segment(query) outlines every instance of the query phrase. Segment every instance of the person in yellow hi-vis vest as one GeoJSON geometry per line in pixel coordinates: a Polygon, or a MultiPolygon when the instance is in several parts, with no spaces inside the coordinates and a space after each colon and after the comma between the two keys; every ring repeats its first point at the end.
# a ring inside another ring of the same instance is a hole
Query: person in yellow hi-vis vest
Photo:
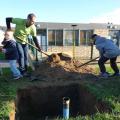
{"type": "Polygon", "coordinates": [[[20,71],[23,76],[26,76],[27,75],[28,61],[28,45],[26,43],[28,39],[28,35],[31,35],[33,38],[33,40],[35,44],[39,51],[41,51],[41,49],[38,43],[38,41],[36,35],[36,28],[35,24],[36,18],[35,14],[31,13],[32,14],[28,14],[27,19],[15,18],[10,17],[6,18],[6,21],[7,29],[11,29],[11,24],[9,23],[12,23],[16,25],[15,27],[14,36],[15,39],[17,43],[17,47],[19,55],[19,57],[18,62],[20,71]]]}

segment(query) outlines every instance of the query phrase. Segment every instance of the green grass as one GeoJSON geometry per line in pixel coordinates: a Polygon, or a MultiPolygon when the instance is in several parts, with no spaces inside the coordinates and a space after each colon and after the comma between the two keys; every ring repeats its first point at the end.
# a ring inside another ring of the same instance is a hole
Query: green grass
{"type": "Polygon", "coordinates": [[[0,120],[4,119],[7,120],[9,113],[10,112],[12,108],[11,105],[14,101],[16,96],[16,93],[17,89],[25,86],[31,84],[28,79],[23,78],[19,81],[14,80],[11,78],[11,74],[10,69],[4,68],[3,71],[4,75],[2,76],[0,76],[0,120]]]}
{"type": "MultiPolygon", "coordinates": [[[[119,120],[120,118],[120,83],[120,79],[119,77],[115,77],[113,78],[105,79],[101,79],[97,81],[85,80],[83,84],[85,85],[88,90],[96,96],[96,98],[105,101],[109,103],[109,104],[113,109],[112,108],[112,113],[99,113],[99,112],[92,116],[79,116],[75,118],[71,118],[68,120],[119,120]]],[[[24,78],[23,78],[20,80],[16,81],[11,79],[10,76],[10,69],[3,69],[4,76],[0,76],[0,120],[7,120],[8,118],[9,113],[13,108],[11,107],[11,103],[13,103],[15,99],[16,95],[16,93],[17,89],[23,87],[27,86],[40,84],[40,82],[38,81],[34,82],[30,82],[28,79],[24,78]]],[[[108,66],[107,70],[110,72],[112,72],[110,68],[108,66]]],[[[56,118],[56,120],[64,120],[62,119],[56,118]]],[[[98,73],[98,69],[97,67],[97,71],[98,73]]]]}
{"type": "Polygon", "coordinates": [[[5,57],[4,53],[1,53],[0,51],[0,60],[4,60],[5,58],[5,57]]]}

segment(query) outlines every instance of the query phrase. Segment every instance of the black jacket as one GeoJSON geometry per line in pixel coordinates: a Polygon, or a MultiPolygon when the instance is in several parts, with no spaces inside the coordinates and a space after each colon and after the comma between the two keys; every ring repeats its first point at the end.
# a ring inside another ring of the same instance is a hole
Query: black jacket
{"type": "Polygon", "coordinates": [[[3,43],[3,49],[6,49],[5,56],[6,59],[9,60],[17,60],[18,58],[18,52],[16,46],[16,42],[13,40],[7,40],[9,41],[3,40],[2,45],[3,43]]]}

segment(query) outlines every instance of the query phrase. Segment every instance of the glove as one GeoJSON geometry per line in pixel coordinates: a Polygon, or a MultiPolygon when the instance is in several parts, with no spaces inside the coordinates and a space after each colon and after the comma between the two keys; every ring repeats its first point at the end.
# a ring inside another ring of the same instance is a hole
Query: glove
{"type": "Polygon", "coordinates": [[[41,48],[38,48],[38,51],[41,52],[41,48]]]}

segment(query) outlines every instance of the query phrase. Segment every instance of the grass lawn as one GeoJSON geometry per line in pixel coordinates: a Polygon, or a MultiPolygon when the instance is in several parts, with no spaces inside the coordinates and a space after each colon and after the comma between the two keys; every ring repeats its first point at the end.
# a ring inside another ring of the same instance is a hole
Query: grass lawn
{"type": "Polygon", "coordinates": [[[4,53],[1,53],[0,51],[0,60],[4,60],[5,58],[4,53]]]}
{"type": "MultiPolygon", "coordinates": [[[[112,108],[112,113],[102,113],[104,114],[99,113],[99,112],[92,116],[79,116],[75,118],[71,118],[68,120],[120,120],[120,79],[119,77],[115,77],[113,78],[105,79],[101,79],[97,81],[86,80],[82,82],[90,92],[94,94],[97,98],[98,99],[105,101],[107,101],[112,108]]],[[[22,78],[21,80],[12,80],[10,77],[10,70],[8,69],[3,69],[4,75],[2,76],[0,76],[0,120],[8,120],[8,117],[10,112],[13,108],[12,103],[14,102],[16,95],[16,90],[19,88],[35,84],[37,84],[41,81],[32,82],[28,81],[30,80],[26,78],[22,78]]],[[[109,72],[111,69],[107,68],[109,72]]],[[[58,120],[57,117],[56,120],[58,120]]]]}

